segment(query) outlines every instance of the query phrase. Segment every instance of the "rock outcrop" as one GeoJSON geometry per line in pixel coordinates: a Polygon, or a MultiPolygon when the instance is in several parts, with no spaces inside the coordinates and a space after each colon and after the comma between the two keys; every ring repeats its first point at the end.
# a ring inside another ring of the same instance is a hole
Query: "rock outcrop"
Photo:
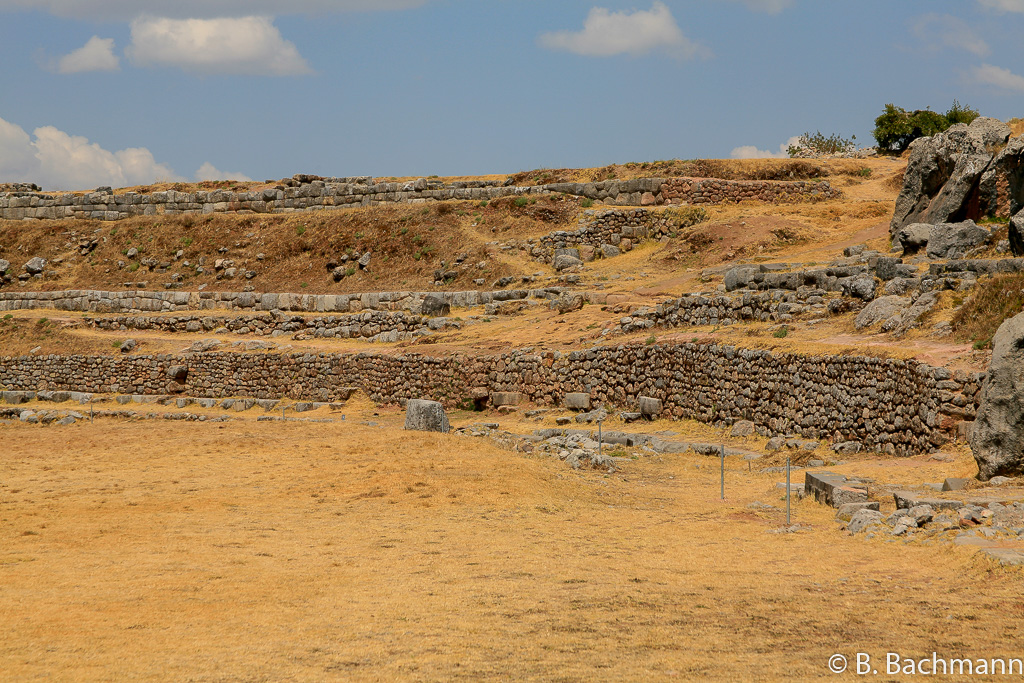
{"type": "Polygon", "coordinates": [[[979,479],[986,481],[997,475],[1014,476],[1024,474],[1024,313],[1002,323],[993,340],[994,350],[988,373],[983,385],[980,404],[970,443],[979,467],[979,479]]]}
{"type": "Polygon", "coordinates": [[[1014,139],[1014,144],[1006,145],[1010,132],[1009,126],[996,119],[981,117],[970,124],[959,124],[938,135],[918,139],[910,145],[910,158],[890,228],[893,238],[903,228],[914,223],[930,223],[958,222],[969,218],[977,219],[987,215],[997,215],[1003,207],[1008,205],[1007,216],[1016,211],[1024,188],[1018,167],[1024,145],[1014,139]]]}
{"type": "Polygon", "coordinates": [[[1011,252],[1014,256],[1024,256],[1024,211],[1014,216],[1009,225],[1009,244],[1011,252]]]}

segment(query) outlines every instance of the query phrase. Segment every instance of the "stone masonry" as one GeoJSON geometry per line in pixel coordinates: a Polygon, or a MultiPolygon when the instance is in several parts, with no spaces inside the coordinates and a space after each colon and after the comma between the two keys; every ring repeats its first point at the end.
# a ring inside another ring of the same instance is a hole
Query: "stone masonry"
{"type": "Polygon", "coordinates": [[[186,193],[172,190],[147,194],[130,193],[114,194],[108,189],[82,194],[49,194],[31,191],[0,192],[0,219],[8,220],[73,218],[112,221],[144,215],[206,214],[219,213],[254,214],[276,214],[395,203],[420,203],[432,201],[463,200],[481,201],[513,196],[563,193],[621,206],[643,206],[673,204],[710,204],[748,200],[782,202],[824,199],[841,196],[827,181],[735,181],[689,178],[614,180],[591,183],[561,183],[528,187],[506,186],[495,181],[470,181],[447,184],[422,178],[408,183],[376,182],[372,179],[315,179],[311,176],[296,176],[301,179],[289,186],[250,191],[213,190],[186,193]]]}
{"type": "Polygon", "coordinates": [[[806,356],[717,345],[686,344],[609,346],[568,353],[519,351],[487,356],[453,355],[438,357],[416,354],[271,354],[213,353],[143,356],[68,356],[52,355],[0,357],[0,386],[13,390],[70,390],[100,393],[151,394],[185,394],[197,397],[233,397],[337,400],[346,388],[356,386],[380,404],[429,397],[453,407],[496,392],[517,392],[526,400],[542,405],[561,405],[567,393],[587,393],[593,403],[635,410],[641,395],[663,401],[664,416],[693,419],[724,426],[742,418],[753,421],[761,435],[799,434],[807,438],[826,438],[838,442],[857,441],[870,450],[904,455],[932,451],[955,436],[959,421],[975,419],[981,378],[913,361],[837,355],[806,356]]]}

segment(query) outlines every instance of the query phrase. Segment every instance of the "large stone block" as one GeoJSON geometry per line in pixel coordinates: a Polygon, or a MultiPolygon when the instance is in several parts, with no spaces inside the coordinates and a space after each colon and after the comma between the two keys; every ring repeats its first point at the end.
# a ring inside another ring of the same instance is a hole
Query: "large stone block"
{"type": "Polygon", "coordinates": [[[591,402],[589,394],[578,392],[566,394],[564,404],[567,409],[574,410],[581,410],[586,411],[590,409],[591,402]]]}
{"type": "Polygon", "coordinates": [[[645,417],[649,419],[655,419],[661,415],[663,408],[663,404],[661,400],[656,398],[640,396],[638,400],[640,413],[645,417]]]}
{"type": "Polygon", "coordinates": [[[835,508],[839,508],[846,504],[867,502],[868,498],[867,488],[856,482],[849,481],[845,476],[829,472],[805,472],[805,494],[814,496],[817,502],[825,504],[835,508]]]}
{"type": "Polygon", "coordinates": [[[418,399],[410,399],[407,404],[407,413],[404,428],[408,430],[448,433],[450,429],[449,422],[442,404],[434,401],[418,399]]]}
{"type": "Polygon", "coordinates": [[[490,401],[492,406],[497,407],[518,405],[522,400],[522,395],[518,392],[492,392],[490,395],[490,401]]]}

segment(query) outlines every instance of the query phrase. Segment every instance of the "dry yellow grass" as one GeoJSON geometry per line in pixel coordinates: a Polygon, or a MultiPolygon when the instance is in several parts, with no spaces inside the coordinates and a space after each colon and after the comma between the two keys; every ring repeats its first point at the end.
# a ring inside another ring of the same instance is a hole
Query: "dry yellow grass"
{"type": "MultiPolygon", "coordinates": [[[[775,476],[746,472],[746,464],[729,459],[728,500],[719,502],[717,462],[697,456],[640,458],[613,475],[572,471],[556,460],[500,450],[482,439],[401,432],[399,412],[360,404],[342,424],[232,422],[222,425],[104,420],[63,429],[24,425],[0,426],[0,666],[4,679],[113,680],[662,680],[666,679],[759,680],[821,677],[833,652],[1011,656],[1020,645],[1022,608],[1018,575],[962,548],[849,538],[837,528],[830,511],[807,500],[794,507],[799,533],[772,534],[785,520],[775,476]],[[775,509],[748,508],[757,499],[775,509]]],[[[914,460],[897,464],[912,477],[938,477],[941,464],[914,460]]],[[[864,461],[847,466],[885,474],[898,465],[864,461]]],[[[949,472],[969,467],[962,453],[949,472]]],[[[456,423],[480,416],[458,414],[456,423]]]]}

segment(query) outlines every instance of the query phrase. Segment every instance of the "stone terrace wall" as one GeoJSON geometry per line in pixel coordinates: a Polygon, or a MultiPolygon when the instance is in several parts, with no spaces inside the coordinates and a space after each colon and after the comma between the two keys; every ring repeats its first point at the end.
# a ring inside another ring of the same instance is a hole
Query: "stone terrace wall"
{"type": "Polygon", "coordinates": [[[501,197],[533,194],[564,193],[622,206],[722,203],[747,199],[773,202],[831,198],[841,195],[825,181],[735,181],[687,178],[614,180],[594,183],[561,183],[530,187],[507,186],[491,181],[444,183],[421,179],[408,183],[380,182],[328,182],[316,180],[295,186],[243,192],[224,190],[187,192],[168,191],[149,194],[94,192],[82,195],[62,194],[58,195],[24,191],[0,193],[0,219],[10,220],[75,218],[113,221],[141,215],[235,213],[286,213],[394,203],[412,203],[453,200],[493,200],[501,197]]]}
{"type": "Polygon", "coordinates": [[[740,295],[718,295],[690,294],[664,302],[656,307],[641,308],[620,319],[615,332],[628,333],[651,328],[657,326],[666,328],[711,325],[730,325],[742,321],[787,322],[802,314],[818,314],[823,316],[828,312],[825,303],[826,291],[805,287],[796,293],[778,290],[760,292],[746,291],[740,295]]]}
{"type": "Polygon", "coordinates": [[[98,329],[119,331],[138,330],[156,330],[175,333],[213,332],[222,328],[240,335],[279,336],[293,333],[306,338],[324,338],[365,339],[382,342],[405,341],[459,324],[446,318],[431,318],[399,312],[367,311],[358,314],[308,317],[288,315],[279,312],[243,315],[230,317],[220,316],[185,315],[168,317],[142,316],[119,316],[85,319],[89,325],[98,329]]]}
{"type": "Polygon", "coordinates": [[[553,287],[545,289],[447,292],[388,292],[329,295],[241,292],[124,291],[120,292],[93,290],[64,290],[48,292],[0,291],[0,311],[32,309],[48,309],[104,313],[129,312],[158,312],[212,310],[323,312],[359,312],[363,310],[404,310],[418,315],[422,313],[423,301],[428,295],[441,296],[452,308],[467,308],[495,302],[530,298],[553,299],[561,295],[566,288],[553,287]]]}
{"type": "Polygon", "coordinates": [[[520,392],[526,399],[542,405],[560,404],[568,392],[587,391],[595,402],[634,408],[640,395],[662,399],[666,416],[722,424],[740,418],[752,419],[763,435],[800,434],[808,438],[861,441],[868,449],[900,454],[927,452],[949,441],[961,420],[975,418],[981,378],[912,361],[848,356],[804,356],[715,345],[678,344],[609,346],[571,353],[517,351],[495,356],[445,356],[361,354],[298,354],[290,355],[211,353],[171,356],[25,356],[0,358],[0,385],[23,390],[73,390],[103,393],[163,394],[184,392],[197,397],[239,397],[338,400],[344,387],[357,386],[379,403],[414,398],[434,398],[452,406],[496,392],[520,392]]]}

